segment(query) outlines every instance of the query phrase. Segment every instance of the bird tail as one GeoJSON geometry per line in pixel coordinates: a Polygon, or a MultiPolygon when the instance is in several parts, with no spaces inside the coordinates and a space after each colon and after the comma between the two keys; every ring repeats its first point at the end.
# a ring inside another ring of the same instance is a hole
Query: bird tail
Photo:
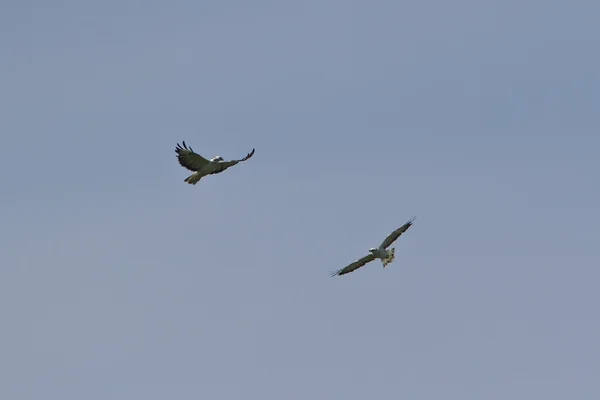
{"type": "Polygon", "coordinates": [[[196,173],[187,177],[184,181],[190,184],[194,185],[198,182],[199,182],[202,177],[202,176],[196,173]]]}
{"type": "Polygon", "coordinates": [[[387,257],[383,259],[382,260],[383,266],[384,268],[395,259],[395,248],[391,248],[387,257]]]}

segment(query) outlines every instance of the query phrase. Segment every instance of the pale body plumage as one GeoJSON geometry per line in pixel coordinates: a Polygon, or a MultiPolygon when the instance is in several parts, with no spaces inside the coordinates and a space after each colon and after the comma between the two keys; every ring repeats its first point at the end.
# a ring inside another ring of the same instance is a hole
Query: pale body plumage
{"type": "Polygon", "coordinates": [[[376,258],[381,259],[385,267],[389,262],[393,261],[394,256],[394,252],[392,250],[388,250],[381,248],[373,248],[369,249],[369,251],[376,258]]]}
{"type": "Polygon", "coordinates": [[[186,146],[185,141],[182,141],[183,146],[178,144],[175,150],[177,154],[177,158],[181,166],[195,173],[187,177],[184,181],[190,184],[195,185],[202,177],[213,174],[217,174],[238,163],[247,160],[253,156],[255,149],[254,149],[243,158],[238,160],[225,161],[221,156],[216,156],[209,160],[206,159],[193,151],[191,147],[186,146]]]}
{"type": "Polygon", "coordinates": [[[381,260],[384,268],[395,259],[395,248],[387,249],[390,245],[402,235],[412,224],[416,218],[412,217],[409,221],[386,237],[378,248],[370,248],[369,250],[370,254],[350,264],[344,268],[332,273],[331,276],[343,275],[352,272],[368,263],[377,259],[381,260]]]}

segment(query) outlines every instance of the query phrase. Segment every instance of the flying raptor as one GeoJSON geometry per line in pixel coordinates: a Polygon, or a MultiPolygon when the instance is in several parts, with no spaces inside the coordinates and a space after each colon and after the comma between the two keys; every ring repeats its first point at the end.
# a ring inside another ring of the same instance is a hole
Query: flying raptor
{"type": "Polygon", "coordinates": [[[368,263],[378,258],[381,259],[384,268],[395,259],[395,248],[386,249],[395,241],[407,230],[412,226],[412,222],[417,218],[413,217],[402,226],[394,231],[387,237],[385,239],[378,248],[370,248],[369,250],[370,254],[350,264],[346,267],[330,274],[332,277],[349,273],[354,271],[368,263]]]}
{"type": "Polygon", "coordinates": [[[203,177],[212,174],[218,174],[239,163],[247,160],[254,155],[255,149],[254,149],[243,158],[238,160],[225,161],[221,156],[216,156],[209,160],[194,152],[191,147],[186,146],[185,141],[182,141],[183,147],[178,143],[175,150],[177,154],[177,158],[180,165],[189,170],[195,173],[187,177],[184,181],[190,184],[195,185],[203,177]]]}

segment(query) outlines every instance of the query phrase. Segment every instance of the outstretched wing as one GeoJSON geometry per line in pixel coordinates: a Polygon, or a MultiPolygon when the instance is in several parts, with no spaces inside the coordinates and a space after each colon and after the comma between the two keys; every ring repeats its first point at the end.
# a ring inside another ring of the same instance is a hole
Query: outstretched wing
{"type": "Polygon", "coordinates": [[[205,165],[211,162],[198,154],[194,152],[192,148],[186,146],[185,141],[182,141],[183,147],[181,145],[177,144],[175,151],[176,151],[178,160],[181,166],[191,171],[197,171],[201,169],[205,165]]]}
{"type": "Polygon", "coordinates": [[[340,275],[343,275],[352,272],[370,262],[374,260],[376,258],[375,257],[372,253],[350,264],[346,267],[330,274],[332,277],[340,275]]]}
{"type": "Polygon", "coordinates": [[[411,219],[402,226],[391,233],[382,243],[380,247],[385,249],[389,246],[396,240],[407,230],[411,227],[413,222],[416,218],[417,217],[412,217],[411,219]]]}
{"type": "Polygon", "coordinates": [[[217,174],[221,172],[222,172],[228,168],[233,166],[241,162],[245,161],[249,159],[254,155],[255,149],[254,149],[243,158],[238,160],[226,161],[218,162],[217,164],[218,168],[214,171],[209,174],[217,174]]]}

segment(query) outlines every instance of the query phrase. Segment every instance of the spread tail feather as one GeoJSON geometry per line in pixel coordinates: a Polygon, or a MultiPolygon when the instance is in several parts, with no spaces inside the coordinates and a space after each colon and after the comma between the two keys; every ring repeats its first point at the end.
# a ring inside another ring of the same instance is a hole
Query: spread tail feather
{"type": "Polygon", "coordinates": [[[193,185],[194,185],[198,182],[199,182],[202,177],[202,176],[196,173],[187,177],[187,178],[183,181],[193,185]]]}
{"type": "Polygon", "coordinates": [[[388,257],[382,259],[383,266],[384,268],[395,259],[395,248],[390,248],[388,257]]]}

